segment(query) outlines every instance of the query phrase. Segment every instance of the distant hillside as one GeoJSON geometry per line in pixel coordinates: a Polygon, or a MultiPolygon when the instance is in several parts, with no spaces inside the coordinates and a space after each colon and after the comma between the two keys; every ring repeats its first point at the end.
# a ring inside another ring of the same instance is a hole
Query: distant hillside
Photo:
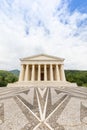
{"type": "Polygon", "coordinates": [[[20,71],[16,69],[17,70],[12,70],[8,72],[10,72],[17,76],[18,78],[20,71]]]}
{"type": "Polygon", "coordinates": [[[8,71],[2,70],[0,70],[0,87],[5,86],[9,83],[12,83],[17,81],[18,79],[18,77],[12,73],[8,71]]]}

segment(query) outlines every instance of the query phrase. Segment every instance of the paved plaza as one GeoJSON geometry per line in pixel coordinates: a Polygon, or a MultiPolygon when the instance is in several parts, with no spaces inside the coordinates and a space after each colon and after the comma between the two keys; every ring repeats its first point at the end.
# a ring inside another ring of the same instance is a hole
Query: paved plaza
{"type": "Polygon", "coordinates": [[[59,87],[53,88],[49,86],[49,87],[42,88],[34,87],[12,87],[0,88],[0,130],[87,130],[87,90],[86,88],[78,87],[59,87]]]}

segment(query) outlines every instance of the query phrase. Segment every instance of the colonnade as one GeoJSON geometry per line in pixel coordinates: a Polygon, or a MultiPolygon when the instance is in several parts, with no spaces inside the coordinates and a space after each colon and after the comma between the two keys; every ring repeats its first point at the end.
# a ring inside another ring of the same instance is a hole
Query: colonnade
{"type": "Polygon", "coordinates": [[[63,81],[67,80],[65,78],[64,68],[63,64],[25,64],[27,65],[23,64],[21,66],[20,76],[19,74],[19,81],[63,81]]]}

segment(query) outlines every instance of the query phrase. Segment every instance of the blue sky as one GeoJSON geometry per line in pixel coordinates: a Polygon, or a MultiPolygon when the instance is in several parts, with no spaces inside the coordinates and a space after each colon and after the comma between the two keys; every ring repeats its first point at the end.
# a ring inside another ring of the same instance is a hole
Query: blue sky
{"type": "Polygon", "coordinates": [[[56,56],[65,58],[65,69],[76,69],[87,70],[87,61],[86,63],[87,55],[87,0],[43,0],[45,1],[39,0],[0,0],[0,55],[0,69],[4,69],[8,70],[17,68],[18,70],[20,67],[20,63],[19,58],[25,57],[37,54],[44,53],[51,55],[55,55],[56,56]]]}
{"type": "Polygon", "coordinates": [[[70,11],[72,12],[76,10],[80,11],[82,13],[87,13],[87,0],[71,0],[69,7],[70,11]]]}

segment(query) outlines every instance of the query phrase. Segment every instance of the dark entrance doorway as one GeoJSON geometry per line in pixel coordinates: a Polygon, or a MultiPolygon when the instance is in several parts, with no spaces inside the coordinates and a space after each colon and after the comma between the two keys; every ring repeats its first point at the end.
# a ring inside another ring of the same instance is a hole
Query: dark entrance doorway
{"type": "Polygon", "coordinates": [[[44,80],[44,73],[41,73],[41,81],[44,80]]]}

